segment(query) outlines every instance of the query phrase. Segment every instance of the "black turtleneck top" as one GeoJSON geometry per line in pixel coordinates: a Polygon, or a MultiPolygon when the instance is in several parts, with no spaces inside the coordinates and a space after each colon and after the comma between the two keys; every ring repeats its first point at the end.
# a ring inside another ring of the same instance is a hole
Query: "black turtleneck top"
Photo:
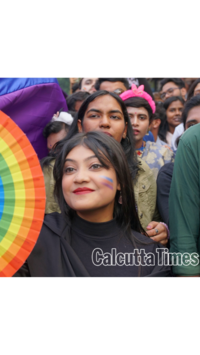
{"type": "Polygon", "coordinates": [[[63,214],[53,213],[45,217],[44,224],[37,242],[31,254],[25,263],[15,276],[94,276],[99,277],[126,276],[170,276],[171,272],[167,260],[167,250],[163,248],[160,244],[154,242],[147,237],[137,232],[133,231],[135,243],[132,242],[123,232],[114,219],[108,222],[102,223],[92,223],[82,219],[76,215],[70,226],[63,214]]]}

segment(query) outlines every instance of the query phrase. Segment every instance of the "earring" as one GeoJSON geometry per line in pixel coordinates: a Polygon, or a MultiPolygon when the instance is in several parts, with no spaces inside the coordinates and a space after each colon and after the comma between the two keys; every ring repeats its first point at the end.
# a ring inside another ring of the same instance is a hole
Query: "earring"
{"type": "Polygon", "coordinates": [[[120,190],[120,195],[118,201],[119,204],[122,204],[122,195],[120,190]]]}

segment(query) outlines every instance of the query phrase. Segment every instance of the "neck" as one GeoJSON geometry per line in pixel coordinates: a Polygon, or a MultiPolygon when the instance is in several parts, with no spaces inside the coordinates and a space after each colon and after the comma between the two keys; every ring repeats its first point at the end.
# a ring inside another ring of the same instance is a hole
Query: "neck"
{"type": "Polygon", "coordinates": [[[157,141],[158,133],[158,129],[154,129],[156,128],[152,129],[151,130],[151,131],[154,137],[155,143],[157,141]]]}
{"type": "Polygon", "coordinates": [[[102,223],[110,221],[113,219],[114,205],[114,201],[113,201],[111,206],[110,204],[108,205],[103,207],[96,210],[78,211],[76,211],[78,216],[85,220],[89,222],[98,223],[102,223]]]}
{"type": "Polygon", "coordinates": [[[169,132],[173,134],[175,130],[175,127],[170,125],[169,126],[169,132]]]}
{"type": "Polygon", "coordinates": [[[143,141],[143,137],[142,139],[136,142],[135,145],[136,149],[140,149],[142,147],[143,141]]]}

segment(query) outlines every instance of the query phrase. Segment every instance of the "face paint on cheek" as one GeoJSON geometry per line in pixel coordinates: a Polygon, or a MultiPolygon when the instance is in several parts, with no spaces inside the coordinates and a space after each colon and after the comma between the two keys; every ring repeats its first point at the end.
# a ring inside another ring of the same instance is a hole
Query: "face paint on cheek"
{"type": "Polygon", "coordinates": [[[100,176],[102,179],[107,180],[102,182],[103,185],[108,187],[109,188],[113,190],[113,180],[111,178],[104,176],[100,176]]]}

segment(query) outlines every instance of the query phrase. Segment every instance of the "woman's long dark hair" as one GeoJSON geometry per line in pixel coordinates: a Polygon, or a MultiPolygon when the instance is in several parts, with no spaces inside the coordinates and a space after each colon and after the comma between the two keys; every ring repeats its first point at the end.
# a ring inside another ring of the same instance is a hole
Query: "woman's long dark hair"
{"type": "MultiPolygon", "coordinates": [[[[117,101],[121,108],[123,113],[125,123],[127,123],[127,136],[126,138],[121,140],[121,145],[123,149],[127,159],[132,179],[135,179],[137,173],[138,167],[137,155],[136,155],[134,138],[133,135],[132,128],[128,113],[126,109],[126,107],[123,101],[117,94],[103,90],[102,91],[98,91],[90,95],[82,104],[75,119],[74,120],[65,139],[66,140],[70,139],[72,137],[77,133],[78,133],[78,128],[77,124],[78,120],[80,120],[82,124],[83,122],[85,113],[86,113],[89,104],[95,100],[97,98],[103,96],[108,95],[112,97],[117,101]]],[[[63,143],[63,141],[62,140],[61,143],[61,147],[63,143]]]]}
{"type": "Polygon", "coordinates": [[[66,157],[72,149],[80,145],[87,147],[93,151],[103,166],[108,169],[111,164],[116,173],[117,180],[121,187],[122,203],[120,205],[118,201],[120,194],[118,190],[115,197],[114,213],[114,217],[119,225],[127,236],[131,236],[131,228],[136,231],[145,233],[139,221],[133,189],[132,183],[132,179],[125,155],[125,154],[120,144],[115,139],[100,132],[89,132],[87,133],[78,133],[69,140],[64,143],[61,150],[56,159],[54,170],[55,187],[54,192],[62,213],[72,220],[75,212],[68,206],[64,198],[62,188],[62,181],[65,162],[66,157]]]}
{"type": "MultiPolygon", "coordinates": [[[[158,135],[161,140],[167,143],[166,137],[167,133],[169,130],[169,125],[167,121],[167,116],[166,114],[165,120],[162,121],[159,130],[158,135]]],[[[171,103],[176,101],[180,101],[184,106],[184,104],[185,103],[182,97],[178,96],[172,96],[165,100],[165,102],[163,104],[164,109],[167,110],[171,103]]]]}

